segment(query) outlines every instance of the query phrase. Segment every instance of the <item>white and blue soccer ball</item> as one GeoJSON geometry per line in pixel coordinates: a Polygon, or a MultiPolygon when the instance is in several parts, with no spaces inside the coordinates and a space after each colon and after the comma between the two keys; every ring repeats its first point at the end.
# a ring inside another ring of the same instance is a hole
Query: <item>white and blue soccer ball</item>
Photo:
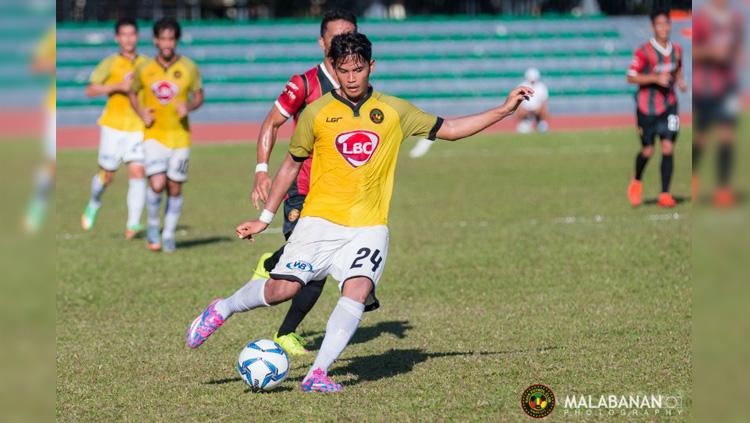
{"type": "Polygon", "coordinates": [[[271,340],[265,339],[261,339],[249,342],[240,353],[238,359],[237,368],[239,373],[242,378],[249,386],[255,390],[271,390],[280,384],[288,376],[289,363],[287,354],[279,344],[271,340]]]}

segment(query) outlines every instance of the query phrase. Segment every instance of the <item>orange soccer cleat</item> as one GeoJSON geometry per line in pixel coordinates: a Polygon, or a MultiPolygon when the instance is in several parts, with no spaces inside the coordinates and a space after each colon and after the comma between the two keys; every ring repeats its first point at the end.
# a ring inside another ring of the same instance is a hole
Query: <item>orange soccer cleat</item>
{"type": "Polygon", "coordinates": [[[664,208],[668,208],[675,207],[677,203],[676,202],[672,195],[666,192],[664,192],[659,195],[657,202],[657,206],[664,208]]]}
{"type": "Polygon", "coordinates": [[[639,206],[641,204],[642,186],[642,182],[636,179],[632,179],[628,187],[627,193],[629,201],[633,207],[639,206]]]}
{"type": "Polygon", "coordinates": [[[735,196],[731,189],[724,187],[726,188],[718,188],[714,195],[713,199],[715,207],[723,208],[727,208],[732,207],[735,203],[735,196]]]}

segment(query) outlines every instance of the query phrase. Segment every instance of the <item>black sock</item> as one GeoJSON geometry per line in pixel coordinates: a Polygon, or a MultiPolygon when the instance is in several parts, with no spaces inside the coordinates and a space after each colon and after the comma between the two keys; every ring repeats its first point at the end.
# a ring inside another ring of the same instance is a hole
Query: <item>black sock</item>
{"type": "Polygon", "coordinates": [[[673,172],[673,155],[669,154],[669,155],[662,155],[661,168],[662,192],[669,192],[669,189],[673,172]]]}
{"type": "Polygon", "coordinates": [[[283,336],[296,331],[298,326],[313,307],[320,296],[326,279],[311,281],[300,290],[293,298],[289,309],[278,331],[278,336],[283,336]]]}
{"type": "Polygon", "coordinates": [[[643,156],[641,152],[640,154],[640,151],[636,157],[635,166],[635,179],[640,181],[642,177],[643,172],[648,161],[648,157],[643,156]]]}
{"type": "Polygon", "coordinates": [[[733,159],[733,144],[725,142],[719,145],[718,150],[718,182],[720,187],[728,187],[730,182],[733,159]]]}
{"type": "Polygon", "coordinates": [[[692,171],[695,175],[697,173],[700,162],[702,156],[703,148],[699,145],[694,143],[692,146],[692,171]]]}

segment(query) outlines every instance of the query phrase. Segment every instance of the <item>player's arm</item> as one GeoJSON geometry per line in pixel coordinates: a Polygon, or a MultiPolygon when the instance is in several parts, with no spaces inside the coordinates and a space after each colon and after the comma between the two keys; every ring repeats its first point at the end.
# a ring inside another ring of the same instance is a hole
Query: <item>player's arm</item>
{"type": "Polygon", "coordinates": [[[522,102],[529,99],[534,93],[533,89],[524,86],[520,86],[511,91],[503,105],[477,114],[444,120],[436,134],[437,138],[452,141],[468,137],[477,133],[513,114],[522,102]]]}
{"type": "Polygon", "coordinates": [[[243,238],[252,239],[252,235],[259,233],[266,229],[270,223],[273,216],[277,211],[293,182],[297,177],[302,165],[304,159],[300,159],[288,154],[285,160],[274,178],[268,198],[260,218],[255,220],[245,222],[239,225],[236,229],[236,233],[239,238],[243,238]]]}
{"type": "Polygon", "coordinates": [[[191,63],[189,69],[191,84],[189,87],[189,91],[190,95],[187,103],[181,101],[176,103],[176,110],[179,117],[183,118],[187,117],[189,113],[196,110],[202,106],[205,100],[204,95],[201,76],[197,66],[191,63]]]}
{"type": "Polygon", "coordinates": [[[638,48],[635,53],[627,72],[627,81],[629,84],[642,85],[650,85],[655,84],[664,87],[670,87],[672,77],[669,73],[651,74],[642,73],[645,71],[648,60],[642,48],[638,48]]]}
{"type": "Polygon", "coordinates": [[[154,108],[143,108],[138,98],[138,94],[142,87],[142,83],[140,77],[140,72],[136,71],[131,88],[128,92],[128,96],[130,104],[133,109],[143,121],[147,128],[152,126],[154,121],[153,112],[154,114],[154,108]]]}
{"type": "Polygon", "coordinates": [[[256,156],[257,156],[255,176],[255,180],[251,198],[256,209],[260,210],[260,201],[267,202],[270,191],[272,185],[272,181],[268,173],[268,165],[269,159],[277,138],[278,129],[287,121],[288,117],[282,114],[274,104],[261,125],[257,146],[256,156]]]}

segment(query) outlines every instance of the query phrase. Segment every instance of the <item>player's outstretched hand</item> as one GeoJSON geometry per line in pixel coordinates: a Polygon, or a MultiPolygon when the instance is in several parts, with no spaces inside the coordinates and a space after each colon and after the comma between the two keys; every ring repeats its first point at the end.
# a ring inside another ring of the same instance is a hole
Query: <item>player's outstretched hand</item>
{"type": "Polygon", "coordinates": [[[267,172],[256,172],[255,181],[253,190],[251,198],[254,205],[257,210],[260,210],[260,202],[266,203],[269,195],[272,184],[272,180],[269,176],[267,172]]]}
{"type": "Polygon", "coordinates": [[[263,222],[259,220],[253,220],[244,222],[237,226],[236,233],[239,238],[244,239],[253,240],[252,236],[261,232],[267,228],[268,224],[263,222]]]}
{"type": "Polygon", "coordinates": [[[525,86],[519,86],[512,91],[508,96],[503,106],[507,114],[512,114],[520,106],[521,102],[528,100],[533,96],[534,92],[532,88],[525,86]]]}

